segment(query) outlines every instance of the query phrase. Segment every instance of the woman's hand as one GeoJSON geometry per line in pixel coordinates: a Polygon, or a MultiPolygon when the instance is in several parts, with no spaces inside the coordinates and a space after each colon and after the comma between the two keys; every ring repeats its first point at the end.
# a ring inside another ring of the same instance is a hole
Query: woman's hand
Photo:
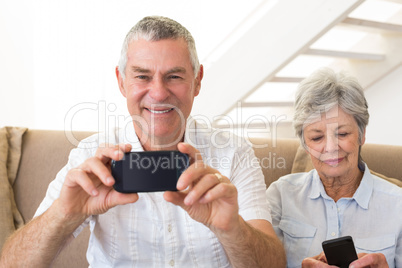
{"type": "Polygon", "coordinates": [[[358,256],[358,260],[355,261],[351,263],[349,267],[354,268],[385,268],[389,267],[385,257],[384,254],[380,253],[369,253],[371,254],[363,253],[359,253],[358,256]]]}
{"type": "Polygon", "coordinates": [[[324,252],[321,252],[320,254],[313,257],[309,257],[304,259],[302,263],[302,268],[337,268],[336,266],[332,266],[327,264],[327,261],[324,252]]]}
{"type": "MultiPolygon", "coordinates": [[[[385,268],[389,267],[385,257],[382,253],[369,253],[371,254],[363,253],[358,253],[358,259],[351,263],[349,267],[352,268],[385,268]]],[[[312,257],[307,258],[303,260],[302,265],[303,268],[320,268],[337,267],[328,265],[324,252],[321,252],[319,255],[312,257]]]]}

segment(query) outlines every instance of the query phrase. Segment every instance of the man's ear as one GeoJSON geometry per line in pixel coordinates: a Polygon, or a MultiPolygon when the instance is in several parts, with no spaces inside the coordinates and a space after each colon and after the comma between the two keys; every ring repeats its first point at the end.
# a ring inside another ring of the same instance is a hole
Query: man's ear
{"type": "Polygon", "coordinates": [[[201,81],[203,77],[204,72],[203,69],[203,65],[200,65],[199,71],[195,80],[195,89],[194,96],[197,96],[199,94],[201,87],[201,81]]]}
{"type": "Polygon", "coordinates": [[[125,98],[126,96],[126,92],[124,88],[124,80],[119,70],[118,66],[116,66],[115,70],[116,76],[118,83],[119,88],[121,93],[125,98]]]}

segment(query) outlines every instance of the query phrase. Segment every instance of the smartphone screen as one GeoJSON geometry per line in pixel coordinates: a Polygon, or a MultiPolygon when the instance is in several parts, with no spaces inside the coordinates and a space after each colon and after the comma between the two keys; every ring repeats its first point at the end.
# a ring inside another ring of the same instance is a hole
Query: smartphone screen
{"type": "Polygon", "coordinates": [[[115,179],[114,190],[124,193],[151,192],[164,191],[177,191],[176,185],[178,179],[182,173],[189,165],[189,156],[178,151],[146,151],[144,152],[130,152],[125,154],[122,160],[118,161],[112,161],[112,175],[115,179]]]}
{"type": "Polygon", "coordinates": [[[341,268],[345,267],[345,268],[349,267],[349,264],[358,258],[356,252],[354,245],[353,240],[351,236],[345,236],[338,238],[324,241],[322,244],[323,249],[329,265],[333,265],[337,266],[341,268]]]}

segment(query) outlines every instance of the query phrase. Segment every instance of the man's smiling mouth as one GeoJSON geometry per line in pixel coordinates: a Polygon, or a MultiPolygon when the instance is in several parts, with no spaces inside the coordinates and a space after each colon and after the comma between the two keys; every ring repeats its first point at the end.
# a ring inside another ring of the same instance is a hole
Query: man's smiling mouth
{"type": "Polygon", "coordinates": [[[145,109],[154,114],[160,114],[167,113],[173,110],[175,109],[173,108],[171,108],[163,110],[152,110],[154,109],[145,108],[145,109]]]}

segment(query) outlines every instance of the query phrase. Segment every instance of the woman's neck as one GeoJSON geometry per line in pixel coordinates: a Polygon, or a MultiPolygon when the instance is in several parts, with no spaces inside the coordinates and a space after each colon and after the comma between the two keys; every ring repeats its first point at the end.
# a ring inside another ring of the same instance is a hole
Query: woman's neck
{"type": "Polygon", "coordinates": [[[363,172],[356,168],[352,172],[340,177],[327,177],[320,175],[320,178],[324,186],[326,192],[336,203],[340,199],[344,197],[352,197],[358,188],[363,177],[363,172]]]}

